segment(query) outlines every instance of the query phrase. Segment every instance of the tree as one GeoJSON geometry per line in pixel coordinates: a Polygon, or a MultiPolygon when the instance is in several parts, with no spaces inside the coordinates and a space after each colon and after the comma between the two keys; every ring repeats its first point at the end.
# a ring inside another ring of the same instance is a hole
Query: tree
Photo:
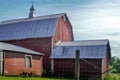
{"type": "Polygon", "coordinates": [[[119,74],[120,72],[120,59],[118,58],[117,58],[113,65],[113,68],[115,68],[119,74]]]}
{"type": "Polygon", "coordinates": [[[114,56],[111,58],[110,64],[109,62],[110,66],[113,66],[114,63],[117,58],[118,57],[114,56]]]}

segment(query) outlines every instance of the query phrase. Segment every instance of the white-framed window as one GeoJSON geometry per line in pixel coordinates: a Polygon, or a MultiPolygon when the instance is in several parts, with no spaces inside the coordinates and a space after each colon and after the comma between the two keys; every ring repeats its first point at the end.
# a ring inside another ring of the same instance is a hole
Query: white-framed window
{"type": "Polygon", "coordinates": [[[30,55],[25,55],[25,59],[26,67],[28,68],[32,67],[32,56],[30,55]]]}

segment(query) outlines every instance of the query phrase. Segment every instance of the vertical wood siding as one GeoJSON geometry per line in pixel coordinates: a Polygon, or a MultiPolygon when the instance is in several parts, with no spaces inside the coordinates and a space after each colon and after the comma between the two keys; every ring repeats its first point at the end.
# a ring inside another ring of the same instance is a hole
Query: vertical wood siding
{"type": "Polygon", "coordinates": [[[54,43],[55,43],[60,40],[63,41],[73,41],[73,35],[72,31],[71,26],[66,19],[66,21],[62,21],[64,20],[61,18],[59,18],[57,26],[55,35],[54,39],[54,43]]]}
{"type": "MultiPolygon", "coordinates": [[[[74,70],[75,64],[75,60],[69,59],[55,59],[54,62],[54,74],[57,75],[63,75],[70,76],[74,76],[74,70]]],[[[90,77],[100,74],[102,70],[100,70],[92,66],[93,65],[88,64],[85,62],[81,60],[80,61],[80,75],[83,76],[90,76],[90,77]]],[[[101,68],[102,64],[102,60],[100,59],[85,59],[88,61],[96,65],[101,68]]]]}

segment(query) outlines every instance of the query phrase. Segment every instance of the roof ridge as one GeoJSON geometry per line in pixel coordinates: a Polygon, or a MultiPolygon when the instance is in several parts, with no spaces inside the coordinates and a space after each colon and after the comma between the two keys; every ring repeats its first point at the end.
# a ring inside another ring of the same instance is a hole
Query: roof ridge
{"type": "Polygon", "coordinates": [[[109,39],[98,39],[94,40],[85,40],[73,41],[69,41],[65,42],[63,41],[57,42],[60,44],[61,43],[74,42],[81,42],[94,41],[109,41],[109,39]]]}
{"type": "Polygon", "coordinates": [[[109,40],[107,39],[100,39],[98,40],[86,40],[78,41],[74,41],[60,42],[55,45],[58,46],[89,46],[92,45],[90,46],[95,45],[105,45],[109,43],[109,40]]]}
{"type": "Polygon", "coordinates": [[[82,41],[103,41],[107,40],[108,41],[110,39],[95,39],[93,40],[79,40],[82,41]]]}
{"type": "Polygon", "coordinates": [[[67,14],[65,13],[60,13],[56,14],[52,14],[48,15],[38,16],[31,18],[22,18],[9,20],[3,21],[1,21],[0,25],[9,24],[13,23],[26,22],[31,21],[35,20],[33,21],[44,19],[57,18],[58,18],[62,16],[67,14]]]}
{"type": "Polygon", "coordinates": [[[92,40],[84,40],[74,41],[76,42],[80,42],[91,41],[109,41],[109,39],[96,39],[92,40]]]}

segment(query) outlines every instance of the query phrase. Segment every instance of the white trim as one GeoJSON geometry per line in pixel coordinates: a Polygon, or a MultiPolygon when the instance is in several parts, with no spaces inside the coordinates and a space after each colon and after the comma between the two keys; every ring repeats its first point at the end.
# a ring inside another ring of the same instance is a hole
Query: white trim
{"type": "Polygon", "coordinates": [[[32,67],[32,55],[25,55],[25,66],[26,68],[31,68],[32,67]],[[29,67],[27,67],[26,58],[26,57],[30,57],[31,62],[30,60],[31,63],[31,66],[29,67]]]}

